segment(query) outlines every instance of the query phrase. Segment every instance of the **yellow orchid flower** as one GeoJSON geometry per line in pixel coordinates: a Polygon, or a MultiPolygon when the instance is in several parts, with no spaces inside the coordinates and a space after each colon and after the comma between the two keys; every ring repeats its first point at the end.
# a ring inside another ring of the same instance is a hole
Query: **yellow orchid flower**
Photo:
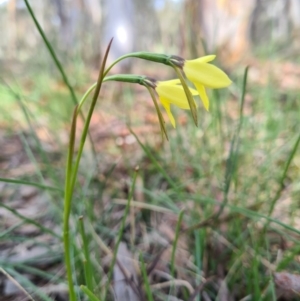
{"type": "MultiPolygon", "coordinates": [[[[209,55],[192,60],[186,60],[180,56],[174,55],[159,54],[155,53],[143,52],[134,52],[126,55],[120,58],[122,59],[130,57],[135,57],[155,62],[164,64],[183,71],[187,79],[191,81],[195,86],[202,100],[204,107],[209,111],[209,100],[206,93],[206,87],[214,89],[223,88],[228,86],[231,84],[231,80],[229,78],[222,70],[215,66],[208,63],[215,59],[216,55],[209,55]]],[[[195,122],[197,122],[197,118],[196,113],[192,107],[192,114],[195,122]]]]}
{"type": "MultiPolygon", "coordinates": [[[[217,67],[208,63],[215,59],[216,55],[209,55],[192,60],[186,60],[180,56],[174,55],[170,55],[146,52],[135,52],[122,56],[118,61],[130,57],[135,57],[163,64],[170,66],[174,68],[176,72],[181,72],[178,76],[180,79],[184,88],[186,88],[184,78],[181,76],[183,72],[186,78],[193,83],[197,90],[205,108],[209,111],[209,101],[208,97],[206,93],[206,88],[218,89],[219,88],[224,88],[230,85],[231,81],[227,75],[223,71],[217,67]]],[[[197,114],[194,106],[190,107],[193,118],[197,125],[197,114]]],[[[189,102],[191,96],[187,94],[189,102]]]]}
{"type": "MultiPolygon", "coordinates": [[[[164,81],[160,81],[156,82],[156,86],[155,89],[159,97],[161,104],[163,105],[174,128],[176,127],[176,123],[173,115],[171,111],[171,104],[176,106],[182,109],[190,110],[190,108],[185,92],[181,84],[179,79],[173,79],[175,80],[164,81]]],[[[189,88],[192,95],[194,96],[199,95],[195,89],[189,88]]]]}
{"type": "Polygon", "coordinates": [[[206,93],[205,87],[215,89],[227,87],[231,84],[231,80],[229,78],[222,70],[215,66],[208,63],[215,59],[216,55],[208,55],[206,56],[192,60],[185,60],[183,64],[182,68],[188,80],[192,82],[195,86],[199,94],[205,108],[209,111],[209,100],[206,93]]]}

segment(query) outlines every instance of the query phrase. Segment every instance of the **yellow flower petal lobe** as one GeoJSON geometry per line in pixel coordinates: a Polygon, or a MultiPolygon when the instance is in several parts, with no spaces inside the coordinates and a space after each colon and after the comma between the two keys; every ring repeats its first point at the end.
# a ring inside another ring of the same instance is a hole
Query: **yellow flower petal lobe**
{"type": "Polygon", "coordinates": [[[198,91],[203,104],[206,110],[209,111],[209,101],[208,97],[206,93],[205,87],[203,85],[196,83],[195,84],[195,85],[198,91]]]}
{"type": "Polygon", "coordinates": [[[170,104],[169,102],[162,97],[160,97],[160,100],[165,109],[167,113],[171,123],[174,128],[176,128],[176,123],[173,115],[171,111],[170,104]]]}
{"type": "MultiPolygon", "coordinates": [[[[160,98],[162,98],[169,103],[177,106],[182,109],[188,110],[190,109],[185,93],[181,85],[175,85],[165,84],[165,82],[158,82],[156,89],[157,92],[160,98]]],[[[191,93],[195,96],[198,95],[198,91],[194,89],[190,88],[191,93]]]]}
{"type": "Polygon", "coordinates": [[[171,79],[173,80],[169,80],[161,82],[160,83],[160,84],[167,85],[179,85],[181,84],[179,79],[171,79]]]}
{"type": "Polygon", "coordinates": [[[195,83],[199,83],[207,87],[212,88],[221,88],[229,86],[231,84],[231,80],[229,78],[222,70],[215,66],[210,64],[200,62],[196,60],[186,61],[183,69],[187,77],[191,82],[195,83]]]}
{"type": "Polygon", "coordinates": [[[186,60],[192,62],[207,63],[213,61],[215,59],[216,55],[208,55],[192,60],[186,60]]]}

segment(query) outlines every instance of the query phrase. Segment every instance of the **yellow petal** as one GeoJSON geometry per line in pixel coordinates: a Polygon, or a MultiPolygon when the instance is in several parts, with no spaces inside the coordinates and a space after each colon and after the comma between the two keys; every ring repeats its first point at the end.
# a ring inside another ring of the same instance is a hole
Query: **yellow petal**
{"type": "Polygon", "coordinates": [[[170,108],[170,103],[168,101],[164,100],[165,99],[161,97],[160,100],[166,111],[170,120],[170,121],[174,128],[176,128],[176,125],[175,120],[170,108]]]}
{"type": "MultiPolygon", "coordinates": [[[[164,99],[165,102],[166,100],[169,104],[173,104],[183,109],[189,110],[190,108],[189,104],[182,86],[178,85],[173,85],[165,84],[165,82],[158,82],[156,89],[160,99],[164,99]]],[[[194,89],[190,88],[192,95],[198,95],[198,91],[194,89]]]]}
{"type": "Polygon", "coordinates": [[[215,59],[216,55],[206,55],[208,56],[204,56],[193,60],[188,60],[186,61],[196,62],[203,63],[207,63],[215,59]]]}
{"type": "Polygon", "coordinates": [[[195,85],[198,91],[203,104],[206,110],[209,111],[209,101],[208,97],[206,93],[205,87],[203,85],[196,83],[195,84],[195,85]]]}
{"type": "Polygon", "coordinates": [[[183,69],[185,73],[187,78],[192,82],[201,84],[210,88],[221,88],[229,86],[231,83],[231,81],[227,75],[220,69],[213,65],[205,63],[200,62],[196,60],[186,61],[183,69]]]}
{"type": "Polygon", "coordinates": [[[169,80],[161,82],[162,83],[165,85],[180,85],[181,84],[179,79],[171,79],[173,80],[169,80]]]}

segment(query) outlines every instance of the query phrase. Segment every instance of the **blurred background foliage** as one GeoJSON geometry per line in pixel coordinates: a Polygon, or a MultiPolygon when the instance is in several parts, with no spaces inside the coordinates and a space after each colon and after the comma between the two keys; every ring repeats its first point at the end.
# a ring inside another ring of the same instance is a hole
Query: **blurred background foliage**
{"type": "MultiPolygon", "coordinates": [[[[149,51],[176,54],[186,58],[193,58],[212,53],[217,54],[218,63],[230,73],[240,74],[245,65],[250,65],[249,78],[257,84],[266,85],[270,79],[277,83],[279,88],[295,88],[298,71],[297,66],[282,62],[299,62],[298,54],[300,46],[300,2],[296,0],[249,0],[245,1],[233,0],[101,0],[42,0],[32,0],[30,3],[46,35],[67,73],[71,84],[80,96],[96,78],[102,54],[110,39],[114,38],[109,58],[110,62],[125,53],[136,51],[149,51]]],[[[67,91],[42,39],[34,25],[23,0],[0,0],[0,22],[1,30],[0,49],[2,102],[7,105],[1,114],[5,121],[12,120],[9,111],[13,109],[15,94],[30,95],[29,105],[35,103],[40,105],[31,107],[35,116],[43,115],[46,123],[59,126],[61,125],[49,122],[53,116],[60,116],[59,120],[68,120],[72,104],[67,101],[63,103],[53,100],[62,97],[68,98],[67,91]],[[50,114],[46,116],[46,107],[50,114]]],[[[155,65],[130,59],[124,61],[112,70],[116,73],[136,72],[161,79],[171,76],[170,71],[165,68],[157,75],[155,65]]],[[[130,87],[125,94],[121,91],[108,97],[129,99],[130,87]]],[[[125,108],[134,104],[127,101],[125,108]]]]}
{"type": "MultiPolygon", "coordinates": [[[[300,3],[296,0],[250,0],[246,1],[230,0],[157,0],[150,1],[142,0],[76,0],[72,1],[64,0],[32,0],[31,4],[38,19],[43,29],[65,65],[73,64],[75,60],[87,66],[98,67],[100,57],[110,38],[115,37],[111,55],[115,58],[127,52],[141,50],[174,53],[187,57],[196,57],[202,55],[206,52],[221,54],[225,65],[230,65],[239,61],[255,51],[262,49],[280,49],[283,55],[290,58],[296,55],[299,49],[300,21],[300,3]]],[[[44,45],[28,14],[23,0],[0,0],[0,22],[1,26],[0,57],[2,64],[9,65],[14,62],[18,62],[29,65],[49,62],[44,45]]]]}

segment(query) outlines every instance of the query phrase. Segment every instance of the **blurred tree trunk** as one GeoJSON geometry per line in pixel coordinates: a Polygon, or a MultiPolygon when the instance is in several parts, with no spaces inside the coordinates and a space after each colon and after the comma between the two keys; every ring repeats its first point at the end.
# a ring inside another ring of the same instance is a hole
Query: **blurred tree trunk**
{"type": "Polygon", "coordinates": [[[17,35],[16,16],[16,1],[14,0],[12,0],[7,3],[8,14],[9,16],[9,21],[10,25],[11,25],[9,29],[8,48],[9,49],[8,56],[9,59],[12,59],[16,57],[16,43],[17,35]]]}
{"type": "Polygon", "coordinates": [[[238,62],[250,53],[252,48],[259,46],[264,47],[281,45],[290,50],[295,45],[298,50],[300,27],[300,0],[249,0],[245,1],[235,0],[185,0],[185,8],[184,21],[182,25],[183,39],[183,43],[189,55],[195,57],[204,53],[218,53],[224,63],[230,65],[238,62]]]}
{"type": "Polygon", "coordinates": [[[197,57],[205,54],[206,51],[203,42],[200,25],[201,1],[193,0],[186,0],[184,8],[185,13],[184,14],[182,27],[183,37],[183,44],[186,50],[183,56],[190,57],[197,57]]]}
{"type": "Polygon", "coordinates": [[[255,46],[265,47],[268,46],[283,49],[290,51],[294,45],[299,49],[300,13],[300,1],[298,0],[256,0],[256,5],[253,14],[251,25],[251,40],[255,46]]]}
{"type": "MultiPolygon", "coordinates": [[[[157,16],[151,1],[143,0],[105,0],[103,3],[103,14],[101,28],[101,48],[103,53],[107,46],[111,38],[114,38],[110,51],[108,60],[110,62],[127,53],[139,50],[146,50],[150,51],[155,40],[156,40],[160,30],[157,16]]],[[[117,67],[121,67],[120,72],[129,72],[131,66],[132,60],[128,59],[121,62],[117,67]]]]}
{"type": "MultiPolygon", "coordinates": [[[[91,62],[98,67],[100,51],[105,48],[110,38],[115,37],[111,54],[115,58],[124,53],[137,50],[156,50],[176,53],[189,57],[194,57],[210,53],[217,53],[225,64],[230,65],[238,62],[250,53],[253,48],[259,48],[279,49],[284,56],[296,56],[300,46],[300,0],[186,0],[182,2],[167,0],[160,2],[160,8],[154,5],[154,1],[142,0],[43,0],[31,0],[30,2],[38,20],[49,39],[66,63],[76,57],[91,62]]],[[[5,7],[0,7],[1,24],[8,29],[1,32],[0,47],[0,59],[7,58],[15,58],[25,60],[31,58],[41,58],[41,39],[34,27],[22,0],[10,0],[5,7]]]]}
{"type": "Polygon", "coordinates": [[[200,18],[201,18],[200,24],[204,40],[205,40],[207,51],[211,53],[217,52],[221,56],[223,63],[230,65],[239,61],[249,51],[250,47],[249,31],[252,12],[255,7],[255,0],[239,1],[241,0],[201,0],[200,18]]]}

